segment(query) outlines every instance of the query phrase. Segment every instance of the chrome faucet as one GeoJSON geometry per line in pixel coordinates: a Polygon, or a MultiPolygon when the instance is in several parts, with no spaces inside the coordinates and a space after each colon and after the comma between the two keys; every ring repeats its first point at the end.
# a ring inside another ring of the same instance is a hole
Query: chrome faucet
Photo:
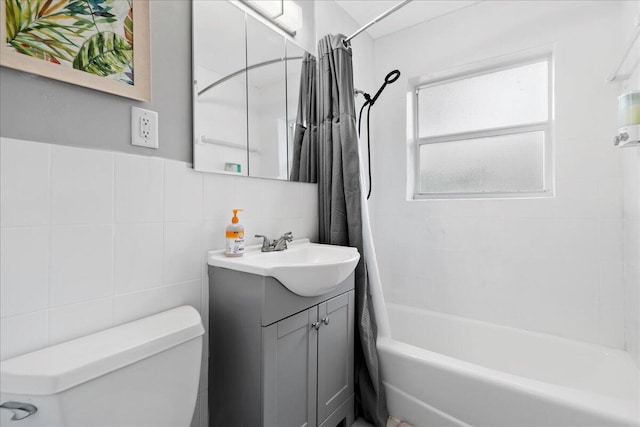
{"type": "Polygon", "coordinates": [[[291,242],[293,240],[293,236],[292,232],[287,232],[281,236],[277,239],[271,241],[270,239],[263,235],[256,234],[254,237],[259,238],[263,238],[263,241],[261,249],[262,252],[282,251],[287,249],[287,242],[291,242]]]}
{"type": "Polygon", "coordinates": [[[293,240],[293,236],[292,232],[287,232],[284,234],[274,242],[274,251],[279,251],[288,249],[287,248],[287,242],[292,242],[293,240]]]}

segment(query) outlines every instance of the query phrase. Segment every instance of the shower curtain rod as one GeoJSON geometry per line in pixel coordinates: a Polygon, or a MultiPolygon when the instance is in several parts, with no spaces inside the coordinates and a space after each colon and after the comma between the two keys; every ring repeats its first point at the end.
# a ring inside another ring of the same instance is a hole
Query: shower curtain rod
{"type": "Polygon", "coordinates": [[[350,41],[358,35],[376,23],[380,21],[406,5],[413,0],[404,0],[399,3],[380,15],[373,19],[373,20],[366,24],[344,40],[343,43],[347,48],[350,44],[350,41]]]}
{"type": "MultiPolygon", "coordinates": [[[[621,59],[619,60],[614,69],[606,78],[606,82],[612,82],[623,77],[627,78],[631,76],[621,76],[619,73],[626,61],[633,47],[636,43],[640,37],[640,15],[638,15],[637,20],[636,27],[629,43],[621,59]]],[[[637,66],[637,62],[631,67],[633,68],[637,66]]]]}
{"type": "Polygon", "coordinates": [[[203,94],[210,89],[238,75],[259,67],[270,65],[279,62],[293,60],[303,59],[303,56],[295,56],[297,57],[278,58],[271,60],[266,61],[259,63],[243,68],[224,77],[207,86],[198,92],[197,95],[199,96],[203,94]]]}

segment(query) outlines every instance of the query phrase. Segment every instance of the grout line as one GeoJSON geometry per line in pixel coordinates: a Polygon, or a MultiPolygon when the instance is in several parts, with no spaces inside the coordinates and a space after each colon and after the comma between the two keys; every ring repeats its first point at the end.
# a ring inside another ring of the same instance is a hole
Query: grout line
{"type": "MultiPolygon", "coordinates": [[[[201,210],[200,237],[201,235],[200,255],[201,263],[202,263],[203,258],[205,263],[207,258],[206,254],[205,241],[206,237],[205,228],[205,218],[204,203],[206,195],[205,188],[205,182],[206,180],[203,174],[202,174],[201,184],[202,182],[201,195],[201,210]]],[[[204,268],[200,263],[200,312],[204,312],[204,306],[205,302],[204,297],[204,291],[205,283],[204,279],[205,275],[206,267],[204,268]]],[[[201,320],[208,323],[208,318],[201,320]]],[[[207,317],[208,315],[208,309],[207,311],[207,317]]]]}
{"type": "Polygon", "coordinates": [[[111,262],[111,304],[111,317],[108,324],[113,327],[115,320],[115,283],[116,243],[115,239],[116,231],[116,181],[116,154],[112,154],[112,193],[111,191],[112,206],[111,241],[111,251],[112,255],[111,262]]]}
{"type": "MultiPolygon", "coordinates": [[[[161,213],[162,223],[161,258],[161,264],[160,281],[161,287],[164,283],[165,275],[165,262],[166,240],[166,223],[167,225],[166,216],[165,202],[166,184],[165,178],[166,170],[166,162],[162,159],[161,168],[161,194],[162,204],[161,202],[162,215],[161,213]]],[[[161,295],[161,309],[164,305],[164,295],[161,295]]]]}
{"type": "Polygon", "coordinates": [[[42,312],[45,312],[47,319],[47,323],[48,321],[48,313],[50,309],[50,307],[46,307],[38,309],[28,311],[26,312],[21,312],[21,313],[8,316],[4,316],[0,317],[0,320],[4,321],[4,320],[16,318],[42,312]]]}
{"type": "MultiPolygon", "coordinates": [[[[598,259],[598,281],[596,301],[597,317],[597,330],[595,337],[597,342],[601,342],[603,337],[603,326],[602,297],[603,273],[605,259],[601,254],[597,254],[598,259]]],[[[603,221],[599,220],[597,226],[597,232],[596,243],[598,247],[602,247],[603,239],[603,221]]]]}
{"type": "Polygon", "coordinates": [[[46,345],[49,346],[50,340],[50,310],[52,303],[52,282],[53,260],[53,187],[52,183],[53,179],[53,146],[48,144],[47,152],[48,154],[48,184],[48,205],[49,213],[48,248],[47,283],[47,296],[46,319],[46,345]]]}
{"type": "MultiPolygon", "coordinates": [[[[152,159],[167,160],[179,163],[184,163],[186,167],[193,168],[193,162],[171,158],[165,157],[158,155],[148,155],[151,154],[157,154],[159,153],[134,152],[124,151],[107,147],[95,147],[56,142],[48,142],[30,139],[5,137],[1,136],[3,140],[23,142],[28,143],[62,147],[78,149],[79,150],[88,150],[116,154],[120,154],[128,156],[133,156],[139,158],[152,159]]],[[[195,172],[204,173],[199,171],[195,172]]]]}

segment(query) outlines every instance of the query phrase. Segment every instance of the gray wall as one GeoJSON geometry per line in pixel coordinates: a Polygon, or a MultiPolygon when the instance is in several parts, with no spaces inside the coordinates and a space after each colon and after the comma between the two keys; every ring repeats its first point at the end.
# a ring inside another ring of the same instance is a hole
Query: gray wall
{"type": "Polygon", "coordinates": [[[174,0],[150,1],[152,73],[152,103],[141,102],[6,68],[0,68],[0,136],[41,142],[97,148],[192,162],[191,43],[191,2],[174,0]],[[130,141],[130,106],[135,106],[159,112],[159,135],[160,149],[154,150],[131,146],[130,141]]]}

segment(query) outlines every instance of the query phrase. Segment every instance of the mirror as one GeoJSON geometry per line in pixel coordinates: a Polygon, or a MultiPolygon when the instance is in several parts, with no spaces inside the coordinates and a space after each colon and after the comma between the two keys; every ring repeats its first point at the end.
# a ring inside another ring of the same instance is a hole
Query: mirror
{"type": "Polygon", "coordinates": [[[294,163],[293,157],[295,152],[294,147],[294,142],[300,90],[301,76],[301,72],[304,56],[306,51],[293,43],[287,41],[286,49],[287,53],[287,59],[286,63],[287,71],[286,81],[287,101],[287,134],[288,142],[287,147],[288,173],[290,178],[292,175],[292,167],[294,163]]]}
{"type": "Polygon", "coordinates": [[[207,1],[193,2],[193,35],[192,39],[193,63],[194,166],[195,170],[243,175],[248,175],[247,150],[247,94],[246,73],[242,72],[246,66],[245,13],[227,2],[207,1]]]}
{"type": "Polygon", "coordinates": [[[290,174],[293,152],[293,141],[298,104],[301,65],[305,51],[261,21],[227,1],[193,1],[193,55],[194,169],[201,171],[286,180],[290,174]]]}
{"type": "Polygon", "coordinates": [[[250,176],[287,179],[287,172],[286,95],[286,61],[282,60],[285,56],[285,38],[269,28],[251,16],[247,16],[247,69],[249,141],[249,168],[250,176]],[[284,158],[281,157],[284,150],[284,158]]]}

